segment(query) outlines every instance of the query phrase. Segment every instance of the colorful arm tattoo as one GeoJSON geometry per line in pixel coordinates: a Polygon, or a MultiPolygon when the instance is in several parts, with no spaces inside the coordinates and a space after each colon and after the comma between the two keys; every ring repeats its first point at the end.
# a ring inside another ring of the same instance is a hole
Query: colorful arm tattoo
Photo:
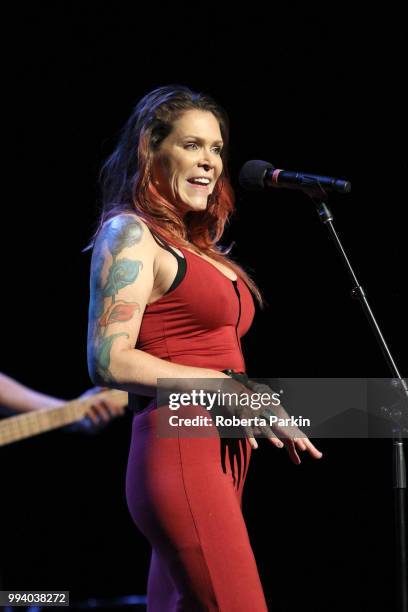
{"type": "Polygon", "coordinates": [[[140,242],[143,234],[143,227],[137,219],[119,216],[111,220],[101,232],[95,244],[91,276],[91,297],[89,313],[89,335],[88,340],[90,369],[94,382],[103,383],[112,383],[116,382],[110,370],[110,355],[113,343],[120,336],[130,337],[127,333],[123,332],[108,335],[109,324],[120,322],[125,322],[131,320],[135,313],[141,310],[138,303],[115,299],[120,290],[135,282],[143,266],[142,261],[129,259],[117,259],[123,250],[140,242]],[[112,258],[106,281],[103,285],[102,273],[106,257],[103,253],[105,244],[112,258]],[[105,307],[105,298],[110,298],[110,303],[105,307]]]}

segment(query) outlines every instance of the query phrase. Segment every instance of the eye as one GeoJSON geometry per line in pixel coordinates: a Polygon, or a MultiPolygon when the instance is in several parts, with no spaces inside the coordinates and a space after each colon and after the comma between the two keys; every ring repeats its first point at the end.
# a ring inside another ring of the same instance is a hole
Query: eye
{"type": "Polygon", "coordinates": [[[213,150],[215,151],[217,155],[221,155],[222,149],[222,147],[215,147],[213,150]]]}
{"type": "Polygon", "coordinates": [[[191,148],[193,147],[198,148],[198,145],[196,143],[192,142],[191,143],[187,143],[185,146],[186,149],[195,150],[191,148]]]}

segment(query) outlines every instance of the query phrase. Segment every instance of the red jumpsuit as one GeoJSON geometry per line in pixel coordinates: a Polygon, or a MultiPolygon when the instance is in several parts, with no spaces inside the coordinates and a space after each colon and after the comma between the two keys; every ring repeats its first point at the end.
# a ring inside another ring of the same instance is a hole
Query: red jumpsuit
{"type": "MultiPolygon", "coordinates": [[[[267,608],[255,560],[242,513],[242,494],[252,449],[247,439],[221,439],[215,426],[206,437],[193,438],[185,436],[181,427],[173,438],[157,437],[158,408],[154,399],[146,408],[134,416],[126,480],[127,503],[134,522],[153,547],[148,581],[147,598],[149,612],[216,612],[265,612],[267,608]]],[[[250,291],[242,279],[231,281],[212,264],[186,249],[180,249],[185,257],[177,259],[186,267],[184,278],[160,299],[146,307],[136,347],[158,357],[175,363],[217,370],[230,369],[245,371],[245,364],[241,349],[240,339],[250,327],[254,314],[254,305],[250,291]]],[[[187,406],[183,415],[202,414],[203,407],[187,406]]]]}

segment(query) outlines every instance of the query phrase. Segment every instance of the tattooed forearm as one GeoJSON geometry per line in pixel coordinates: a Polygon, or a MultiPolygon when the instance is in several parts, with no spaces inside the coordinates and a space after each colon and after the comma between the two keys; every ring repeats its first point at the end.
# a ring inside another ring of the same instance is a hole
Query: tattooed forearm
{"type": "Polygon", "coordinates": [[[91,272],[91,298],[89,314],[89,363],[94,381],[101,383],[112,383],[116,382],[110,370],[110,355],[113,343],[120,336],[130,337],[124,332],[107,335],[109,325],[114,323],[130,321],[135,314],[140,312],[140,307],[138,303],[115,299],[120,290],[135,282],[144,264],[140,261],[126,258],[118,259],[124,249],[128,248],[140,242],[143,235],[143,228],[137,219],[120,216],[111,220],[101,232],[94,247],[93,262],[91,272]],[[108,261],[109,265],[107,273],[103,273],[108,261]]]}

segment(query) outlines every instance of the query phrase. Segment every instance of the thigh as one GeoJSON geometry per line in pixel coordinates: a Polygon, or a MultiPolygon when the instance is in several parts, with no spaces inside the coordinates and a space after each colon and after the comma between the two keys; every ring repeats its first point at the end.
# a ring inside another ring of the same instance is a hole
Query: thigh
{"type": "Polygon", "coordinates": [[[175,438],[159,438],[157,434],[157,410],[135,417],[127,474],[127,497],[129,509],[136,524],[148,539],[161,561],[165,563],[177,591],[177,610],[242,610],[265,611],[266,607],[261,584],[241,509],[242,492],[250,458],[250,446],[247,440],[222,440],[216,435],[194,438],[184,436],[181,430],[175,438]]]}

